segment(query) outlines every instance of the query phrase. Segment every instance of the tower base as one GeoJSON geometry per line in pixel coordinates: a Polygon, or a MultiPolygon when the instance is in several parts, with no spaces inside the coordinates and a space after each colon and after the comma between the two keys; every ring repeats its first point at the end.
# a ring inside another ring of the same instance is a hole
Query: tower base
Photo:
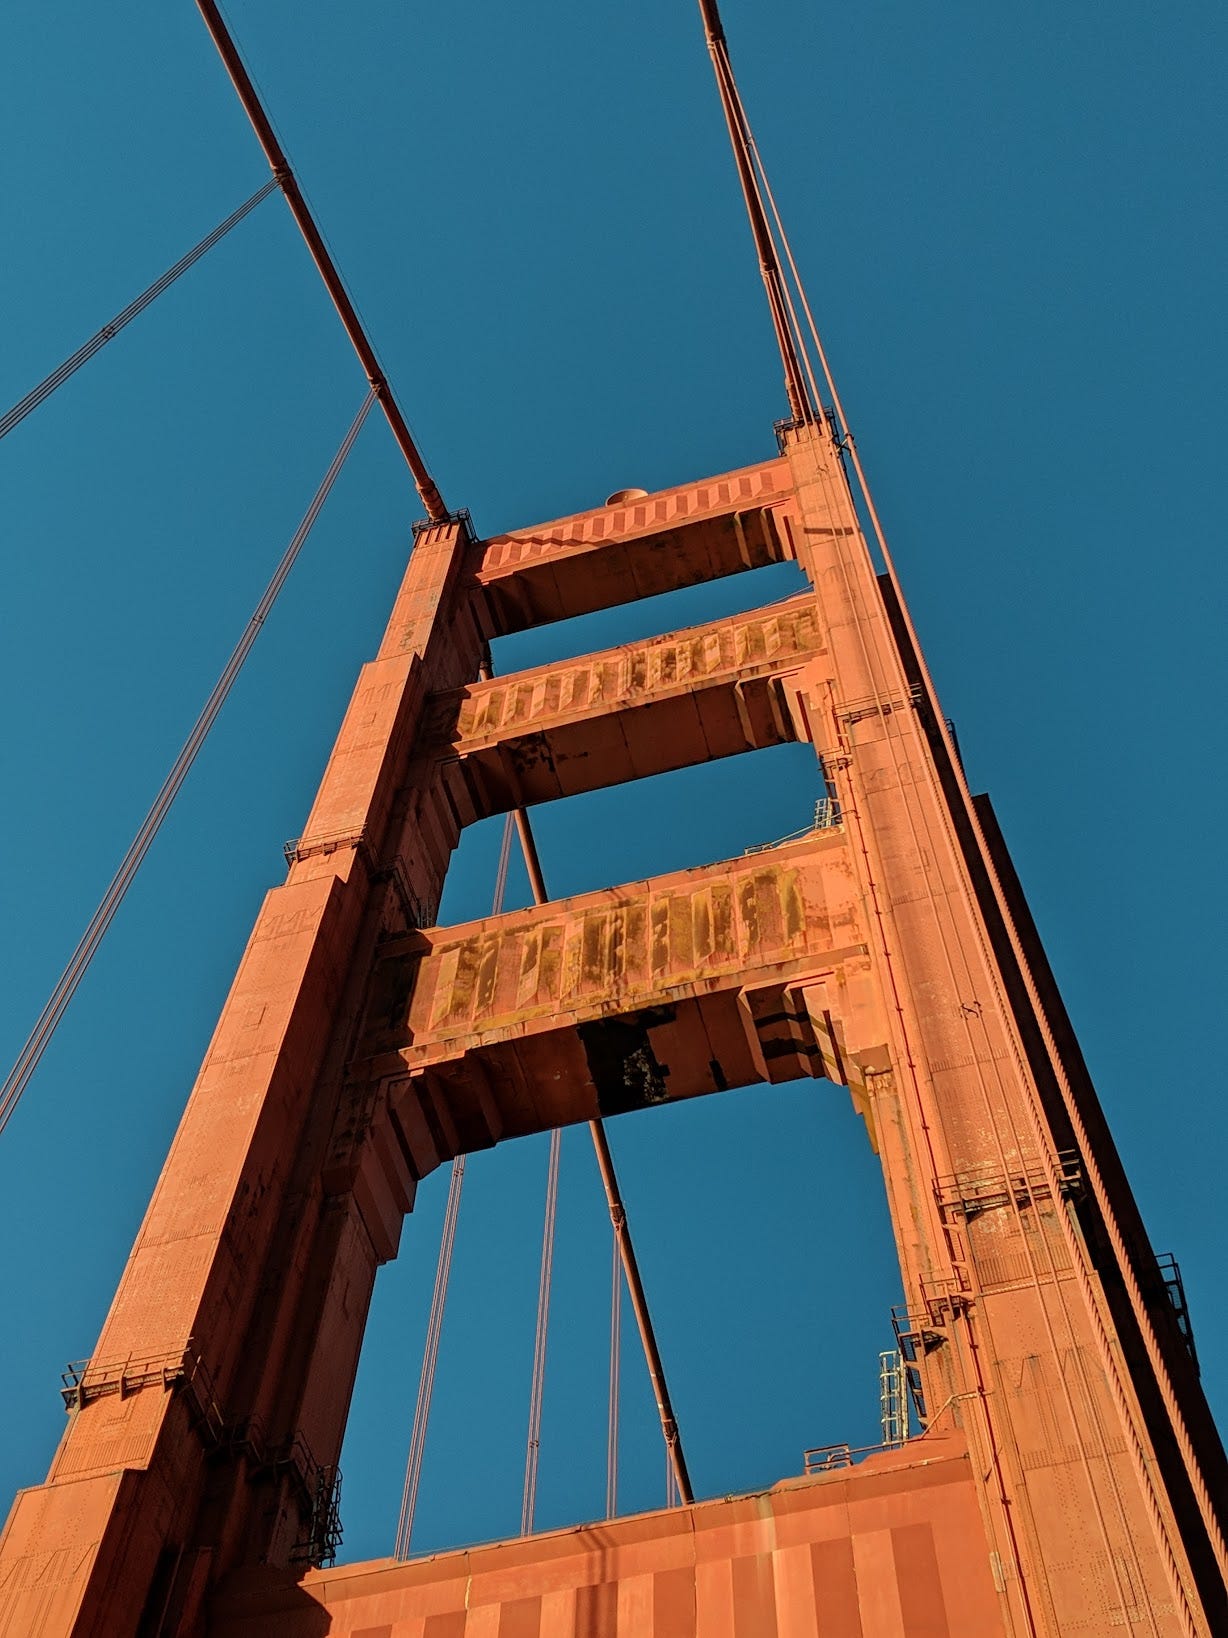
{"type": "Polygon", "coordinates": [[[250,1570],[230,1579],[212,1603],[209,1638],[830,1638],[994,1638],[1004,1631],[966,1448],[961,1436],[930,1436],[822,1476],[785,1480],[770,1489],[402,1562],[386,1559],[311,1572],[298,1581],[250,1570]]]}

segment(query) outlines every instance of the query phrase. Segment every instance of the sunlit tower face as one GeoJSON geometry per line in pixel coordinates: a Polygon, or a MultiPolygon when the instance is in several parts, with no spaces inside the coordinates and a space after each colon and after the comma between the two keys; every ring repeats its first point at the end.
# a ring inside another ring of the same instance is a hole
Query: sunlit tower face
{"type": "MultiPolygon", "coordinates": [[[[1152,1255],[987,799],[970,794],[771,204],[713,7],[702,8],[781,356],[789,412],[771,459],[651,493],[625,488],[594,509],[484,540],[444,503],[397,433],[427,511],[377,655],[363,670],[313,807],[261,912],[95,1353],[69,1383],[70,1423],[46,1484],[19,1497],[0,1551],[0,1585],[14,1590],[13,1632],[278,1633],[380,1638],[649,1633],[748,1638],[814,1630],[835,1609],[849,1632],[1047,1635],[1131,1625],[1160,1634],[1213,1634],[1223,1613],[1222,1455],[1202,1399],[1183,1315],[1152,1255]],[[336,1471],[376,1268],[394,1257],[420,1181],[442,1165],[512,1139],[682,1104],[688,1100],[815,1077],[846,1087],[880,1163],[905,1300],[896,1317],[902,1363],[884,1368],[884,1445],[857,1464],[825,1458],[765,1493],[692,1502],[667,1403],[657,1400],[685,1506],[542,1540],[525,1538],[423,1564],[326,1568],[337,1542],[336,1471]],[[554,900],[523,829],[534,905],[449,925],[438,918],[448,867],[466,829],[485,819],[786,745],[813,750],[814,822],[775,846],[554,900]],[[799,589],[737,615],[504,676],[491,675],[490,645],[531,628],[781,564],[797,565],[799,589]]],[[[296,188],[282,185],[311,245],[312,224],[296,188]]],[[[256,92],[226,56],[259,133],[256,92]]],[[[360,358],[366,342],[355,313],[337,301],[360,358]]],[[[387,413],[387,382],[367,369],[387,413]]]]}

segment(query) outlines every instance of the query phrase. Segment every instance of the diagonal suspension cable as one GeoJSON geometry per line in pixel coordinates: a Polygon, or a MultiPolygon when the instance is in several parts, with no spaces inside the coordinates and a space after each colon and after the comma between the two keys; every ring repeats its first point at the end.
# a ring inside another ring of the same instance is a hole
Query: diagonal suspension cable
{"type": "Polygon", "coordinates": [[[232,36],[214,0],[197,0],[197,6],[319,273],[408,466],[428,517],[436,522],[448,516],[447,509],[416,444],[320,230],[315,221],[232,36]]]}
{"type": "MultiPolygon", "coordinates": [[[[403,1560],[409,1557],[428,1425],[437,1368],[441,1332],[447,1296],[466,1157],[462,1154],[453,1160],[422,1366],[413,1422],[393,1557],[403,1560]]],[[[492,915],[498,915],[503,908],[514,827],[510,813],[504,824],[492,903],[492,915]]]]}
{"type": "Polygon", "coordinates": [[[0,1091],[0,1133],[4,1130],[55,1031],[201,749],[340,472],[376,397],[373,389],[366,396],[291,541],[278,564],[247,625],[94,914],[0,1091]]]}
{"type": "Polygon", "coordinates": [[[177,262],[0,418],[0,439],[6,436],[159,296],[174,283],[279,186],[275,176],[268,181],[177,262]]]}

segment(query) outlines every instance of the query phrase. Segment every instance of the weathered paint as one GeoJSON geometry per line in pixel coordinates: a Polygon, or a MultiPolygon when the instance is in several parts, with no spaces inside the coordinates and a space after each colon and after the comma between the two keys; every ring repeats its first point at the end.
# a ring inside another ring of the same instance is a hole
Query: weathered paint
{"type": "Polygon", "coordinates": [[[429,765],[413,772],[424,785],[440,776],[462,824],[517,806],[530,805],[793,740],[797,734],[784,694],[784,681],[823,652],[814,598],[803,596],[782,605],[455,690],[433,700],[428,728],[438,739],[428,752],[429,765]]]}

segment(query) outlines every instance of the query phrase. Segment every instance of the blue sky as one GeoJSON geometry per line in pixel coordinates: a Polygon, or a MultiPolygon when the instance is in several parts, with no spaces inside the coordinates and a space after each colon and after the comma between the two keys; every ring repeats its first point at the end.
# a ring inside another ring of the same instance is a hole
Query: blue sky
{"type": "MultiPolygon", "coordinates": [[[[1179,1255],[1212,1404],[1228,1412],[1221,1214],[1228,1120],[1218,1067],[1225,921],[1221,473],[1224,430],[1222,7],[1026,8],[725,4],[735,63],[938,683],[976,787],[991,790],[1157,1248],[1179,1255]]],[[[486,534],[765,457],[784,407],[768,324],[694,5],[490,5],[321,7],[233,0],[229,17],[444,494],[486,534]]],[[[5,589],[0,657],[8,852],[0,949],[0,1055],[12,1061],[361,400],[363,382],[281,202],[275,197],[0,447],[5,589]]],[[[259,902],[300,827],[359,664],[373,651],[404,561],[416,500],[387,431],[372,418],[209,744],[0,1148],[7,1336],[0,1387],[10,1411],[0,1490],[40,1480],[59,1431],[58,1370],[89,1352],[259,902]]],[[[611,1126],[697,1490],[721,1494],[797,1471],[805,1444],[876,1437],[878,1348],[889,1346],[895,1267],[877,1170],[843,1092],[804,1085],[743,1091],[611,1126]]],[[[50,2],[4,15],[0,163],[6,214],[0,407],[14,401],[265,179],[264,164],[191,4],[50,2]]],[[[426,1550],[517,1528],[546,1149],[529,1142],[475,1158],[469,1168],[415,1543],[426,1550]]],[[[730,855],[806,823],[817,784],[807,752],[791,747],[540,810],[537,826],[550,884],[560,894],[730,855]]],[[[603,1505],[608,1228],[585,1134],[564,1143],[554,1335],[547,1376],[539,1523],[595,1516],[603,1505]]],[[[434,1177],[378,1285],[345,1458],[346,1557],[390,1550],[446,1181],[434,1177]]],[[[769,602],[790,585],[783,569],[506,642],[502,670],[769,602]]],[[[665,1484],[642,1367],[627,1346],[623,1505],[658,1506],[665,1484]]],[[[465,836],[444,913],[461,920],[489,903],[498,824],[465,836]]]]}

